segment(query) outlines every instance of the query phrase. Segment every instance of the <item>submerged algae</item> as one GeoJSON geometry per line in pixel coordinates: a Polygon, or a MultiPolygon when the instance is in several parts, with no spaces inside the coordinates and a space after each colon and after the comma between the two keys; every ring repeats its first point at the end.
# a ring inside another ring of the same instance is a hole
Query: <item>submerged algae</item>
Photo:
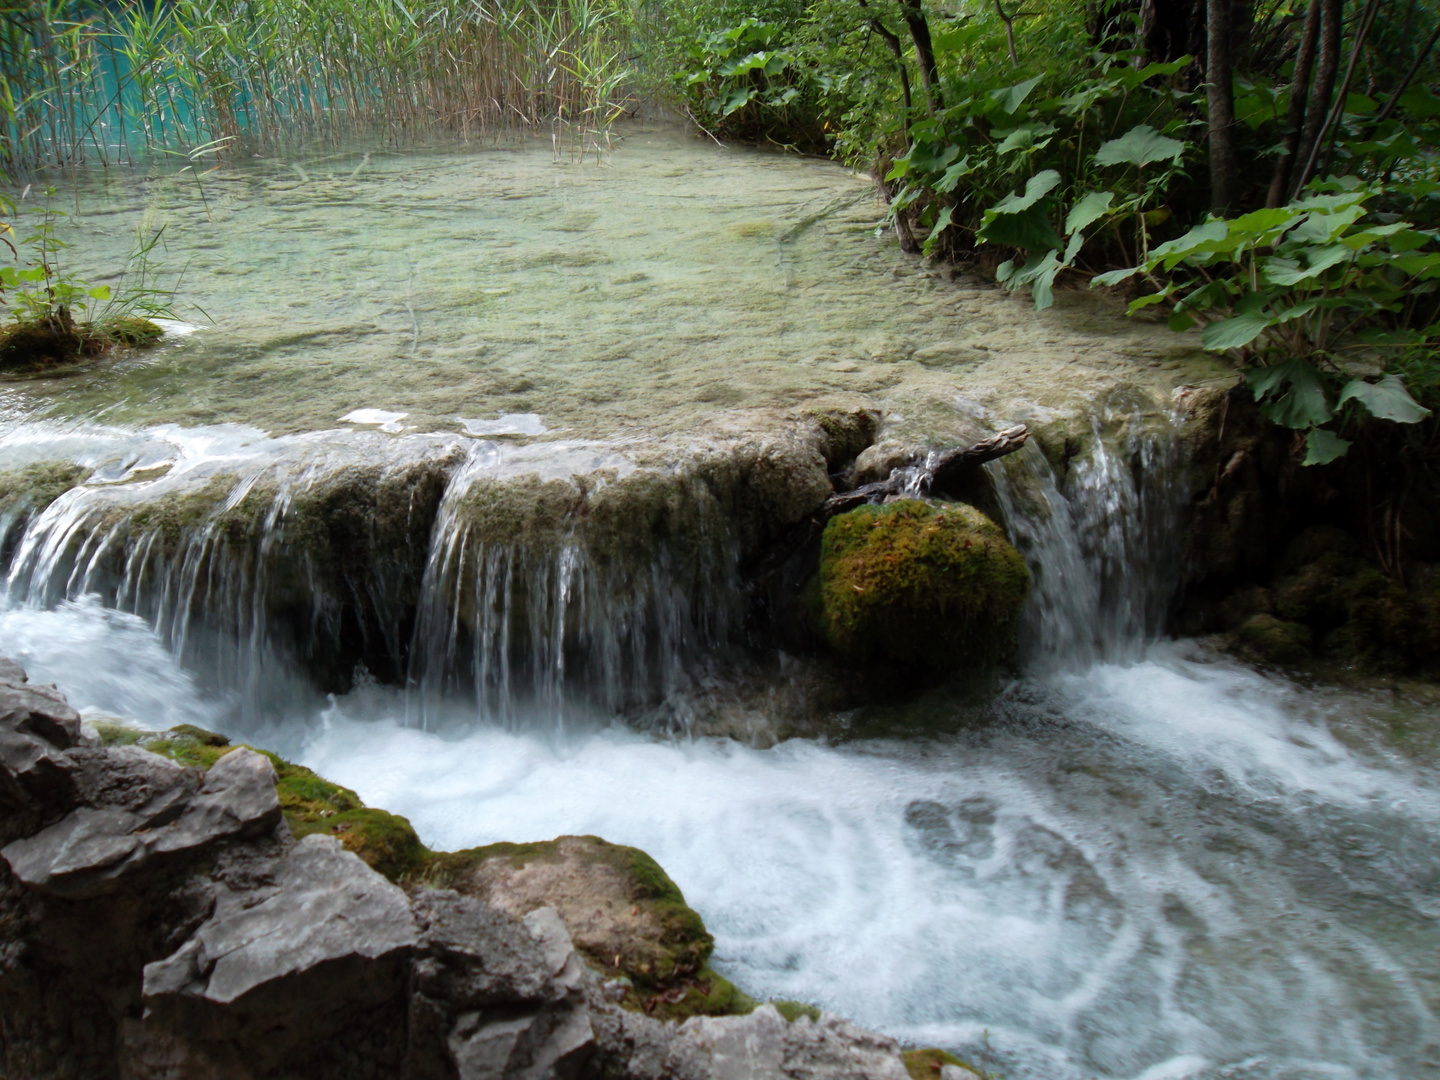
{"type": "Polygon", "coordinates": [[[999,527],[973,507],[960,503],[936,504],[912,499],[879,506],[864,506],[831,519],[824,530],[815,602],[821,635],[839,652],[857,659],[886,659],[941,671],[981,665],[1008,657],[1015,649],[1020,614],[1029,589],[1029,573],[1020,554],[1008,543],[999,527]]]}

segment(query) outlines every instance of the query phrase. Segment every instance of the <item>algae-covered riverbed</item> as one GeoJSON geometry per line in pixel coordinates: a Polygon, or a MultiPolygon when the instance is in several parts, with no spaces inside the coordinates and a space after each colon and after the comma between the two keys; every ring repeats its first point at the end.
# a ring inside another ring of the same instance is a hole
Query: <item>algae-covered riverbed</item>
{"type": "Polygon", "coordinates": [[[723,150],[675,129],[627,128],[602,166],[556,154],[549,138],[517,138],[491,147],[233,157],[206,172],[160,158],[147,170],[83,174],[78,196],[51,200],[66,220],[64,267],[95,283],[116,283],[136,229],[164,231],[154,255],[161,285],[176,287],[179,311],[201,328],[152,350],[71,373],[0,382],[8,415],[102,416],[113,424],[242,422],[276,434],[334,427],[349,415],[419,431],[455,431],[508,414],[539,414],[538,425],[576,437],[654,436],[718,426],[739,410],[882,400],[912,415],[953,412],[956,396],[1005,416],[1073,406],[1122,381],[1167,389],[1224,375],[1189,339],[1118,318],[1115,305],[1064,293],[1056,310],[1036,315],[1027,301],[902,254],[891,234],[875,235],[882,212],[871,180],[829,162],[737,147],[723,150]]]}

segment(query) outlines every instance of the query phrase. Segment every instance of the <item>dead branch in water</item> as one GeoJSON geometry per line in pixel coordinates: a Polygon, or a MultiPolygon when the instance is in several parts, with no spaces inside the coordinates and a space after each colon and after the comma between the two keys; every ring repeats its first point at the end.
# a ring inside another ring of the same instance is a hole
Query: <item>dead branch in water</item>
{"type": "Polygon", "coordinates": [[[820,514],[824,519],[868,503],[884,502],[889,497],[910,494],[918,497],[947,487],[963,473],[1016,451],[1027,441],[1031,434],[1025,425],[1017,425],[968,447],[914,455],[903,464],[894,468],[888,478],[832,495],[821,507],[820,514]]]}

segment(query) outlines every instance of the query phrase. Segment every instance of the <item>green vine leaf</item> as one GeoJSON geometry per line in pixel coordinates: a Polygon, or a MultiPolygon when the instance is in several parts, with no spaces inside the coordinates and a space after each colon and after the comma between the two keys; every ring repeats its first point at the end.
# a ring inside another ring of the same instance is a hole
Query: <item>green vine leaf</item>
{"type": "Polygon", "coordinates": [[[1390,374],[1373,384],[1358,379],[1350,382],[1343,388],[1337,402],[1340,406],[1351,400],[1357,400],[1375,417],[1400,423],[1416,423],[1431,415],[1431,411],[1417,403],[1409,393],[1403,382],[1397,375],[1390,374]]]}

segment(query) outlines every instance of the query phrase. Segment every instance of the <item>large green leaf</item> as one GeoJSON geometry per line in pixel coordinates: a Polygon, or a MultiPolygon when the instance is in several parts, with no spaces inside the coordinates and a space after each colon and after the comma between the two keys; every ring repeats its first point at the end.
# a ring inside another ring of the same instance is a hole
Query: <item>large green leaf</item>
{"type": "Polygon", "coordinates": [[[1409,393],[1401,379],[1392,373],[1373,384],[1358,379],[1350,382],[1343,388],[1339,396],[1338,405],[1352,399],[1359,401],[1376,417],[1401,423],[1416,423],[1430,415],[1432,411],[1418,404],[1409,393]]]}
{"type": "Polygon", "coordinates": [[[1031,250],[1058,249],[1064,247],[1064,241],[1055,231],[1049,219],[1046,203],[1039,203],[1017,213],[1003,213],[992,218],[978,232],[977,236],[988,242],[1031,250]]]}
{"type": "Polygon", "coordinates": [[[1060,174],[1054,170],[1046,170],[1028,179],[1023,194],[1009,194],[997,204],[985,212],[985,219],[987,223],[996,215],[1016,214],[1031,208],[1060,183],[1061,179],[1060,174]]]}
{"type": "Polygon", "coordinates": [[[1042,310],[1053,305],[1053,285],[1056,275],[1064,267],[1053,248],[1033,256],[1023,265],[1018,267],[1012,261],[1004,263],[997,272],[997,280],[1011,290],[1026,284],[1030,287],[1036,310],[1042,310]]]}
{"type": "Polygon", "coordinates": [[[1009,87],[990,91],[989,96],[1006,115],[1015,113],[1034,88],[1040,83],[1042,77],[1039,76],[1009,87]]]}
{"type": "Polygon", "coordinates": [[[1311,428],[1307,435],[1306,442],[1307,452],[1302,465],[1325,465],[1345,455],[1352,443],[1325,428],[1311,428]]]}
{"type": "Polygon", "coordinates": [[[1186,146],[1178,140],[1164,136],[1148,125],[1141,123],[1120,137],[1103,143],[1094,156],[1095,163],[1102,165],[1128,164],[1140,167],[1159,161],[1169,160],[1177,164],[1186,146]]]}
{"type": "Polygon", "coordinates": [[[1207,325],[1202,336],[1202,344],[1205,349],[1213,351],[1222,351],[1234,348],[1240,348],[1251,343],[1273,323],[1273,319],[1263,313],[1239,315],[1207,325]]]}
{"type": "Polygon", "coordinates": [[[1247,381],[1263,414],[1282,426],[1297,429],[1305,429],[1325,423],[1333,415],[1320,374],[1308,360],[1296,357],[1277,365],[1255,369],[1247,374],[1247,381]]]}
{"type": "Polygon", "coordinates": [[[1131,268],[1115,270],[1096,275],[1091,279],[1090,284],[1092,288],[1096,286],[1112,286],[1130,278],[1141,271],[1143,267],[1133,267],[1131,268]]]}
{"type": "Polygon", "coordinates": [[[1054,125],[1041,122],[1035,122],[1022,125],[1010,131],[997,148],[997,154],[1005,154],[1017,150],[1041,149],[1047,145],[1057,129],[1054,125]]]}
{"type": "Polygon", "coordinates": [[[1114,193],[1109,191],[1093,191],[1088,193],[1077,203],[1072,208],[1066,218],[1064,230],[1068,235],[1086,227],[1104,215],[1108,210],[1114,198],[1114,193]]]}
{"type": "Polygon", "coordinates": [[[1169,260],[1168,269],[1183,258],[1201,251],[1215,251],[1227,241],[1229,225],[1225,220],[1215,219],[1194,227],[1180,237],[1157,246],[1151,251],[1150,265],[1155,266],[1163,260],[1169,260]]]}

